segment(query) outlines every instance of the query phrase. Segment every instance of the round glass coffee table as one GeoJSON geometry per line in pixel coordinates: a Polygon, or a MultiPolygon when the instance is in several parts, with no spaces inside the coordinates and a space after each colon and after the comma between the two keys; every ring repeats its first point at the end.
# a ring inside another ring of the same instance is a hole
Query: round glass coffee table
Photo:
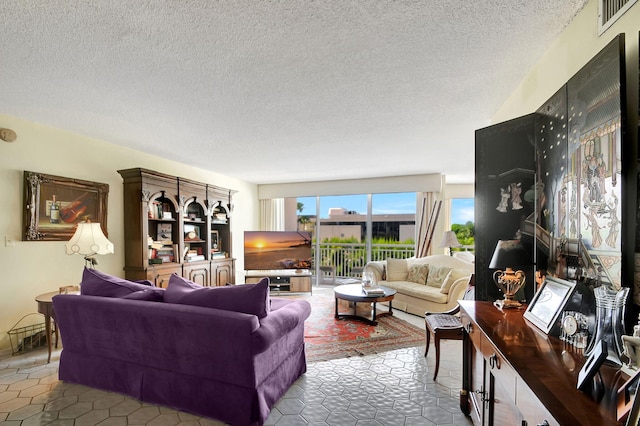
{"type": "Polygon", "coordinates": [[[383,315],[393,315],[392,306],[392,301],[397,291],[388,287],[380,286],[385,294],[367,295],[364,291],[361,284],[350,284],[348,285],[342,285],[335,287],[334,291],[335,299],[335,319],[356,319],[366,322],[371,325],[377,325],[377,317],[383,315]],[[339,313],[339,300],[349,301],[353,303],[353,313],[339,313]],[[357,303],[370,303],[372,307],[369,318],[369,312],[367,312],[367,316],[358,314],[357,303]],[[383,312],[377,315],[376,306],[377,302],[389,302],[389,308],[388,312],[383,312]]]}

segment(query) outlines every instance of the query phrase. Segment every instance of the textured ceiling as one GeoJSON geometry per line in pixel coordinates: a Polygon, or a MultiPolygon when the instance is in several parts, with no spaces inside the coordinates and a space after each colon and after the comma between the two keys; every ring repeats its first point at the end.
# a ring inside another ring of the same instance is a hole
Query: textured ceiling
{"type": "Polygon", "coordinates": [[[0,1],[2,70],[0,81],[0,112],[161,156],[256,183],[294,182],[434,173],[446,173],[448,182],[473,182],[474,130],[488,125],[491,116],[588,0],[484,0],[480,1],[356,0],[305,1],[283,0],[257,1],[165,0],[53,1],[0,1]]]}

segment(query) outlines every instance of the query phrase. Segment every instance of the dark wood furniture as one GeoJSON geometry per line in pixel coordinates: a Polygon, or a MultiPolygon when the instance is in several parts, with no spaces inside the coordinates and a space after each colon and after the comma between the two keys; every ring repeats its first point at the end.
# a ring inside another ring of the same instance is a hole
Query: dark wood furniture
{"type": "Polygon", "coordinates": [[[439,370],[440,352],[440,340],[463,340],[463,329],[460,319],[455,315],[459,310],[459,306],[449,311],[442,313],[431,313],[427,312],[425,316],[426,334],[426,340],[425,357],[427,356],[430,344],[431,336],[433,334],[436,353],[436,362],[433,377],[435,382],[439,370]]]}
{"type": "Polygon", "coordinates": [[[396,290],[383,286],[379,286],[384,290],[384,295],[367,295],[362,288],[362,284],[350,284],[338,286],[334,289],[335,301],[335,319],[356,319],[366,322],[371,325],[377,325],[377,317],[381,315],[393,315],[392,306],[392,301],[396,293],[396,290]],[[345,300],[353,303],[353,314],[339,312],[339,300],[345,300]],[[389,302],[389,311],[377,314],[376,304],[379,302],[389,302]],[[362,315],[358,313],[357,303],[366,303],[371,306],[371,310],[367,309],[367,316],[362,315]],[[368,317],[370,313],[371,318],[368,317]]]}
{"type": "MultiPolygon", "coordinates": [[[[426,339],[425,356],[426,358],[430,346],[431,334],[434,338],[434,343],[436,350],[436,361],[433,378],[435,382],[439,370],[440,354],[440,340],[463,340],[463,330],[461,321],[458,315],[460,311],[459,304],[456,307],[447,311],[439,313],[425,312],[426,339]]],[[[471,274],[468,286],[463,297],[464,300],[473,300],[475,292],[474,281],[475,283],[475,274],[471,274]]]]}
{"type": "Polygon", "coordinates": [[[617,425],[615,395],[623,380],[617,369],[606,365],[601,368],[605,392],[601,400],[576,389],[578,374],[585,361],[583,354],[572,349],[557,338],[546,335],[523,318],[523,310],[498,310],[491,302],[469,301],[460,301],[461,319],[465,332],[463,342],[464,353],[463,378],[463,388],[461,392],[461,409],[465,414],[469,414],[475,425],[617,425]]]}
{"type": "MultiPolygon", "coordinates": [[[[52,347],[52,320],[55,320],[55,315],[52,302],[52,297],[61,293],[58,291],[38,295],[35,299],[37,303],[37,309],[39,313],[43,314],[45,321],[45,329],[48,354],[47,363],[49,363],[51,359],[52,347]]],[[[58,336],[56,331],[55,345],[57,348],[58,342],[58,336]]]]}
{"type": "Polygon", "coordinates": [[[53,309],[52,297],[58,294],[79,294],[80,291],[79,286],[64,286],[59,288],[59,290],[39,295],[34,299],[37,303],[37,309],[39,313],[43,314],[45,321],[46,345],[47,343],[48,354],[47,363],[49,363],[51,359],[52,347],[52,335],[55,335],[55,340],[54,344],[57,349],[58,345],[58,331],[55,322],[55,313],[53,309]]]}
{"type": "Polygon", "coordinates": [[[204,286],[217,286],[235,282],[235,260],[232,255],[230,211],[233,190],[140,168],[118,170],[122,177],[124,185],[125,275],[127,279],[137,280],[148,279],[159,287],[166,287],[170,276],[175,273],[204,286]],[[155,244],[151,247],[150,240],[155,244]]]}

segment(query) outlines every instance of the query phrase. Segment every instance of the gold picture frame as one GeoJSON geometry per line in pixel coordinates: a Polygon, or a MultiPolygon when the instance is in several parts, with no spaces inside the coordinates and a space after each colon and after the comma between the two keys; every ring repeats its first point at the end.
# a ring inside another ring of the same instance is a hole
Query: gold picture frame
{"type": "Polygon", "coordinates": [[[87,220],[100,223],[103,232],[107,237],[107,203],[109,188],[108,184],[51,175],[28,171],[24,171],[24,219],[25,233],[23,237],[23,241],[68,241],[74,234],[77,223],[87,220]],[[55,211],[51,214],[51,208],[54,204],[55,211]]]}

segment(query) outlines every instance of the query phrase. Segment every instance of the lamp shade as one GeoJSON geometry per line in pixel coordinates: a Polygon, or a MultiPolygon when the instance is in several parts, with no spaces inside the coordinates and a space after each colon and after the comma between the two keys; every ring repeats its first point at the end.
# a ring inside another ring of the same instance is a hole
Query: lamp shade
{"type": "Polygon", "coordinates": [[[520,242],[520,240],[499,240],[497,244],[488,269],[520,268],[532,265],[533,263],[529,254],[525,248],[520,242]]]}
{"type": "Polygon", "coordinates": [[[462,245],[458,240],[454,231],[446,231],[443,235],[442,241],[441,242],[439,246],[440,248],[449,247],[462,247],[462,245]]]}
{"type": "Polygon", "coordinates": [[[70,240],[66,244],[66,254],[79,254],[88,256],[96,254],[104,255],[114,253],[114,246],[106,237],[102,231],[100,223],[86,222],[78,223],[76,231],[70,240]]]}

